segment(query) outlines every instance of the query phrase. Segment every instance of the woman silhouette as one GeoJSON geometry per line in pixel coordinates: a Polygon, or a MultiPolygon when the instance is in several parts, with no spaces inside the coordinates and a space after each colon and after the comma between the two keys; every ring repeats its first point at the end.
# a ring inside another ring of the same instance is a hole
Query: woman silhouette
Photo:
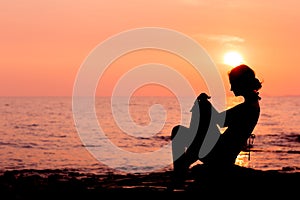
{"type": "Polygon", "coordinates": [[[259,117],[260,111],[259,101],[260,99],[258,91],[262,86],[260,81],[255,77],[255,73],[249,66],[242,64],[232,69],[229,73],[229,79],[231,86],[231,90],[235,96],[242,96],[245,101],[223,112],[216,111],[208,100],[210,97],[204,93],[201,93],[196,100],[191,112],[192,112],[192,116],[189,128],[179,125],[173,127],[171,136],[172,142],[173,166],[175,182],[180,184],[184,181],[186,172],[187,172],[191,164],[198,160],[207,166],[216,167],[224,167],[233,166],[238,155],[243,149],[254,128],[256,125],[259,117]],[[220,135],[216,143],[210,152],[206,156],[199,158],[199,152],[200,148],[207,133],[210,134],[211,129],[208,130],[210,122],[216,128],[212,129],[220,135]],[[217,125],[228,128],[223,133],[220,133],[217,125]],[[215,119],[225,119],[222,123],[215,119]],[[212,113],[216,116],[211,122],[212,113]]]}

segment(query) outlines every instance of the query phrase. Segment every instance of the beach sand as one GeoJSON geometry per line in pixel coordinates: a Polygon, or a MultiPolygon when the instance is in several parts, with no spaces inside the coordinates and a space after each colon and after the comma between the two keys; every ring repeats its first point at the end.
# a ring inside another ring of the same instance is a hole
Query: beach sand
{"type": "Polygon", "coordinates": [[[294,197],[299,194],[299,189],[300,172],[272,171],[263,171],[242,167],[236,166],[230,169],[223,170],[217,169],[208,169],[204,166],[200,164],[193,167],[188,173],[187,178],[183,187],[176,189],[170,189],[172,182],[172,173],[171,171],[142,174],[118,174],[110,173],[103,175],[80,173],[70,170],[30,170],[16,170],[4,172],[0,177],[0,190],[2,199],[39,199],[76,198],[102,197],[107,195],[110,197],[138,197],[150,197],[147,195],[155,195],[159,196],[166,194],[175,196],[191,194],[195,195],[217,197],[220,195],[224,197],[236,197],[241,195],[245,197],[279,197],[278,195],[286,197],[294,197]]]}

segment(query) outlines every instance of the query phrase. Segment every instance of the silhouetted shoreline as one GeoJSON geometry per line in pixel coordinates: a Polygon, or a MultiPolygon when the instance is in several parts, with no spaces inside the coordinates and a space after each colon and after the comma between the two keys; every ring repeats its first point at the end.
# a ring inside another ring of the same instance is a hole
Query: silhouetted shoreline
{"type": "Polygon", "coordinates": [[[228,196],[232,195],[235,196],[240,193],[259,196],[264,195],[269,196],[286,195],[284,196],[297,195],[300,177],[300,172],[268,171],[263,171],[242,167],[236,167],[231,170],[222,172],[221,170],[215,171],[208,171],[201,165],[195,165],[189,172],[187,180],[181,189],[170,190],[172,173],[171,171],[161,172],[156,172],[145,174],[125,174],[123,175],[111,173],[99,175],[88,173],[81,173],[63,169],[61,170],[34,170],[34,169],[6,171],[0,178],[0,189],[1,195],[6,197],[6,199],[27,199],[38,198],[38,199],[66,197],[84,197],[102,195],[109,193],[112,196],[117,196],[121,194],[131,195],[142,192],[156,195],[157,194],[166,193],[173,194],[194,193],[210,195],[222,194],[228,196]]]}

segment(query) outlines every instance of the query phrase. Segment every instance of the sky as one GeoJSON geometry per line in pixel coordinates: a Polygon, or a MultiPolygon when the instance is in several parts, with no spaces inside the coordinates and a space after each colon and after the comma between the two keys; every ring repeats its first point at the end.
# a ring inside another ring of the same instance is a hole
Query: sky
{"type": "MultiPolygon", "coordinates": [[[[0,85],[0,96],[71,96],[76,78],[82,64],[97,45],[119,33],[137,28],[150,27],[159,27],[174,30],[184,34],[198,42],[205,50],[216,65],[224,84],[226,91],[230,93],[227,74],[230,67],[223,62],[223,55],[230,51],[235,51],[241,54],[245,63],[254,69],[258,78],[263,82],[262,94],[267,96],[300,95],[299,83],[300,65],[299,49],[300,45],[300,31],[299,27],[300,17],[300,2],[296,0],[287,0],[283,1],[275,0],[208,0],[98,0],[51,0],[35,1],[12,0],[0,2],[0,85]]],[[[100,95],[111,95],[114,88],[120,78],[133,68],[146,63],[160,63],[173,67],[189,80],[197,93],[206,89],[199,78],[195,77],[195,72],[187,67],[189,63],[173,55],[161,51],[145,50],[130,53],[115,60],[107,69],[99,81],[96,93],[100,95]]],[[[146,95],[170,94],[169,90],[154,84],[139,88],[136,93],[146,95]]],[[[114,51],[113,46],[107,51],[114,51]]]]}

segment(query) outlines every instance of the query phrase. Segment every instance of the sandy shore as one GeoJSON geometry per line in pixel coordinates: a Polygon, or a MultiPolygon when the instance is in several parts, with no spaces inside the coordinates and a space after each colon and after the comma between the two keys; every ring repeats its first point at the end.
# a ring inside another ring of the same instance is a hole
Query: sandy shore
{"type": "Polygon", "coordinates": [[[87,197],[108,195],[112,196],[127,195],[136,196],[136,194],[159,195],[163,194],[174,195],[178,195],[190,193],[196,193],[200,195],[206,195],[214,196],[223,195],[234,196],[241,195],[259,197],[263,195],[267,197],[279,197],[276,195],[283,195],[286,197],[298,195],[300,175],[298,172],[270,171],[263,171],[240,167],[237,166],[231,169],[222,170],[216,169],[212,170],[206,168],[202,165],[197,165],[190,170],[183,188],[177,189],[170,189],[172,173],[171,171],[161,172],[157,172],[146,174],[125,174],[123,175],[111,173],[103,175],[88,174],[67,170],[24,170],[6,171],[0,177],[0,189],[1,195],[7,199],[54,199],[60,197],[87,197]]]}

